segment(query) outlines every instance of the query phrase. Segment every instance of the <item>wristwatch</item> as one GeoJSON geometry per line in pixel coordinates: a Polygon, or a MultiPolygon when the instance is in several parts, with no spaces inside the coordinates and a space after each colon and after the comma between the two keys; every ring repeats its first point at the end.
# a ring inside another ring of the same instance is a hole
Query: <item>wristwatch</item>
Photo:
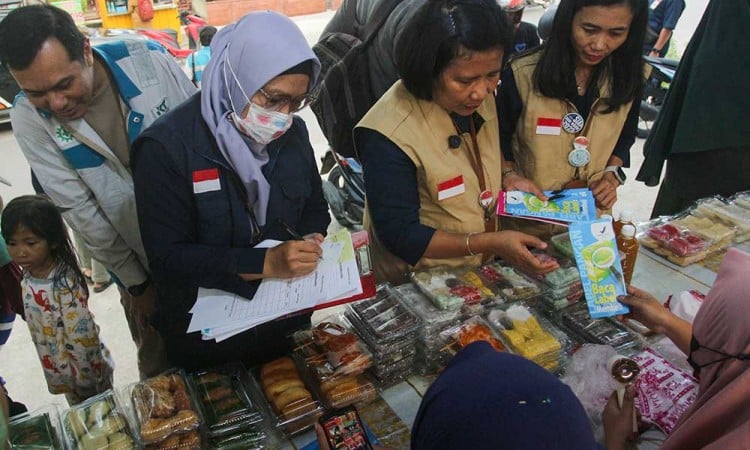
{"type": "Polygon", "coordinates": [[[620,185],[624,185],[626,181],[627,178],[625,173],[623,169],[619,166],[607,166],[604,170],[604,172],[612,172],[620,184],[620,185]]]}
{"type": "Polygon", "coordinates": [[[147,278],[143,283],[136,285],[131,286],[127,288],[128,293],[132,296],[137,297],[143,295],[151,282],[150,278],[147,278]]]}

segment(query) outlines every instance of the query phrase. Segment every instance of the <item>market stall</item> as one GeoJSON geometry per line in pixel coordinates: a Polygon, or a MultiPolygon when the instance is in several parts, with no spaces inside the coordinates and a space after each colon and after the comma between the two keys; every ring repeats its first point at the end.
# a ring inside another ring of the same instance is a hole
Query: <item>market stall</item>
{"type": "MultiPolygon", "coordinates": [[[[567,256],[566,234],[557,236],[541,258],[554,258],[561,268],[542,276],[527,275],[500,261],[491,261],[478,268],[437,268],[413,273],[411,282],[400,286],[380,285],[375,297],[315,312],[312,328],[300,330],[289,337],[295,348],[292,354],[256,367],[245,368],[237,364],[188,373],[178,369],[93,398],[64,412],[52,407],[12,420],[11,439],[40,443],[40,448],[189,448],[242,449],[261,448],[302,449],[316,440],[312,425],[326,412],[354,403],[371,434],[381,445],[408,449],[410,433],[422,397],[439,372],[461,348],[477,340],[488,341],[495,349],[522,355],[560,377],[565,373],[574,349],[584,343],[605,344],[612,355],[626,355],[641,363],[642,390],[668,400],[677,388],[680,394],[654,422],[668,432],[697,393],[697,384],[680,353],[660,353],[664,339],[615,318],[591,319],[581,286],[581,277],[574,262],[567,256]]],[[[745,242],[750,222],[750,199],[746,195],[731,199],[708,199],[679,215],[637,225],[642,246],[637,258],[632,284],[647,290],[661,300],[679,291],[708,292],[716,276],[716,263],[730,246],[750,251],[745,242]]]]}

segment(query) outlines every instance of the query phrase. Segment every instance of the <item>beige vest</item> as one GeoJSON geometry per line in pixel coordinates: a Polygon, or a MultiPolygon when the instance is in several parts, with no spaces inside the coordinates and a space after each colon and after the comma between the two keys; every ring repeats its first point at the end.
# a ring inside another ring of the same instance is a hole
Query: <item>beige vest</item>
{"type": "MultiPolygon", "coordinates": [[[[560,136],[537,134],[537,122],[538,118],[562,119],[567,113],[576,112],[576,108],[571,102],[542,96],[535,88],[533,82],[533,75],[540,53],[537,52],[510,62],[518,90],[524,107],[518,121],[512,140],[512,150],[521,174],[531,179],[543,190],[552,190],[559,189],[575,175],[575,169],[568,161],[568,155],[573,147],[573,140],[577,135],[561,129],[560,136]]],[[[589,138],[590,163],[579,169],[579,178],[589,184],[603,176],[604,170],[618,140],[631,106],[630,101],[615,111],[605,114],[606,106],[598,98],[593,104],[583,129],[579,134],[589,138]]],[[[516,221],[502,218],[503,227],[517,229],[545,238],[557,230],[548,225],[541,225],[527,221],[516,221]]],[[[604,93],[609,93],[609,78],[600,81],[600,96],[604,93]]]]}
{"type": "MultiPolygon", "coordinates": [[[[456,149],[449,148],[448,138],[457,133],[448,113],[435,103],[416,99],[406,89],[400,80],[392,86],[372,108],[357,126],[378,131],[397,145],[416,165],[420,203],[419,217],[422,224],[447,232],[456,233],[483,232],[485,228],[483,210],[479,203],[480,185],[471,163],[473,156],[470,133],[464,133],[462,145],[456,149]],[[440,200],[438,185],[459,176],[463,177],[464,193],[440,200]]],[[[386,249],[378,238],[377,233],[370,218],[369,208],[366,208],[364,223],[372,241],[371,250],[377,280],[399,284],[405,281],[408,271],[441,265],[454,267],[481,264],[480,255],[445,259],[423,258],[413,268],[386,249]]],[[[486,187],[496,196],[501,188],[501,159],[499,147],[499,136],[494,97],[489,95],[477,111],[486,120],[477,135],[485,176],[486,187]]],[[[388,173],[365,173],[369,177],[388,177],[388,173]]]]}

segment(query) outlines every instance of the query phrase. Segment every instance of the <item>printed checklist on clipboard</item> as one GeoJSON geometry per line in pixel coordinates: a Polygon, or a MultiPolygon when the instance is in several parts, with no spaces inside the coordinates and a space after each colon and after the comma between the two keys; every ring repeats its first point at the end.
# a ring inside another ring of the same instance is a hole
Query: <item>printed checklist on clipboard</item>
{"type": "MultiPolygon", "coordinates": [[[[369,256],[369,241],[366,231],[351,233],[345,229],[327,237],[322,245],[323,255],[317,269],[306,276],[287,279],[263,279],[252,301],[232,293],[216,289],[199,288],[196,302],[190,311],[192,315],[187,333],[200,331],[204,340],[222,341],[259,325],[291,314],[328,307],[370,297],[375,295],[375,283],[369,256]]],[[[281,241],[262,241],[258,246],[270,248],[280,244],[281,241]]]]}

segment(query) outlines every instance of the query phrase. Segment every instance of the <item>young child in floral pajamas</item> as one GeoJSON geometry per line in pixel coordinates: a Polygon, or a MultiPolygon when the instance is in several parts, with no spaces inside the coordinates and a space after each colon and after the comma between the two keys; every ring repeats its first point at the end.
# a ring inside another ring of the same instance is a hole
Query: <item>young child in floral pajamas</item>
{"type": "Polygon", "coordinates": [[[23,311],[16,311],[25,318],[42,365],[49,391],[54,394],[64,394],[71,406],[111,387],[113,364],[108,350],[99,337],[99,329],[88,307],[88,290],[60,213],[48,199],[42,196],[21,196],[8,203],[0,221],[2,234],[5,238],[10,256],[23,270],[22,290],[23,294],[23,311]]]}

